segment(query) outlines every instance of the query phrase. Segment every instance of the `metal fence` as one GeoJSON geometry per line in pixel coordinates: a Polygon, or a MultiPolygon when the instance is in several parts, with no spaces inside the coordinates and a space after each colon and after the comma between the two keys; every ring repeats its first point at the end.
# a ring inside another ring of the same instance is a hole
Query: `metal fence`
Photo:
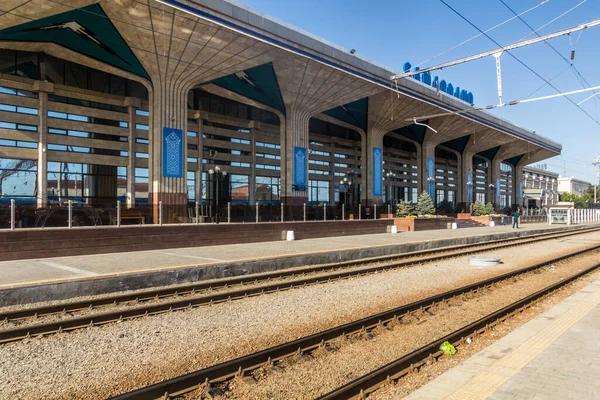
{"type": "Polygon", "coordinates": [[[130,207],[118,201],[116,203],[89,205],[70,200],[60,204],[38,209],[35,205],[23,205],[11,200],[9,205],[0,205],[0,229],[43,228],[51,227],[114,226],[156,224],[160,225],[167,224],[240,223],[267,223],[272,222],[358,220],[386,218],[392,213],[391,206],[371,207],[321,204],[306,204],[294,205],[259,203],[253,205],[228,203],[218,207],[213,204],[190,203],[186,205],[147,204],[130,207]]]}

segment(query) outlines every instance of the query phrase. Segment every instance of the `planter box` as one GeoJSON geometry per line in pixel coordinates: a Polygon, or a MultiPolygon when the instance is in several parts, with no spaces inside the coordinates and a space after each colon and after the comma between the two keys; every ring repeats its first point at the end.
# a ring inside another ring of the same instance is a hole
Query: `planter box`
{"type": "Polygon", "coordinates": [[[439,218],[394,218],[394,223],[398,229],[398,231],[421,231],[426,230],[447,229],[451,228],[451,223],[455,221],[455,218],[444,217],[439,218]]]}
{"type": "Polygon", "coordinates": [[[503,216],[489,216],[485,215],[487,216],[471,216],[470,220],[476,221],[482,224],[488,225],[489,226],[491,221],[494,221],[494,223],[497,227],[499,225],[512,223],[510,217],[506,216],[502,217],[503,216]]]}
{"type": "Polygon", "coordinates": [[[456,218],[459,219],[471,219],[471,213],[458,213],[457,215],[456,213],[456,218]]]}
{"type": "Polygon", "coordinates": [[[485,216],[471,216],[470,219],[479,223],[490,226],[489,225],[490,223],[490,217],[487,215],[483,215],[485,216]]]}

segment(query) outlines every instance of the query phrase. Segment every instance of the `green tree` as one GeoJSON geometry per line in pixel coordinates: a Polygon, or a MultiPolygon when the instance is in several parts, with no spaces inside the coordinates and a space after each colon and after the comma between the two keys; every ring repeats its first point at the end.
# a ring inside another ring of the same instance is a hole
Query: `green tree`
{"type": "Polygon", "coordinates": [[[421,193],[418,199],[417,205],[415,210],[418,216],[426,215],[430,215],[434,214],[435,210],[433,200],[426,191],[421,193]]]}
{"type": "Polygon", "coordinates": [[[495,214],[495,209],[494,205],[490,202],[485,206],[485,213],[486,215],[490,215],[495,214]]]}
{"type": "Polygon", "coordinates": [[[587,208],[589,204],[593,203],[593,194],[586,193],[582,196],[578,196],[574,194],[568,193],[562,193],[560,196],[560,202],[571,202],[575,204],[575,208],[587,208]]]}
{"type": "Polygon", "coordinates": [[[414,215],[415,211],[414,208],[410,202],[406,201],[402,201],[398,203],[396,213],[396,217],[402,218],[414,215]]]}
{"type": "Polygon", "coordinates": [[[477,201],[471,205],[471,214],[474,216],[481,216],[485,214],[485,206],[481,201],[477,201]]]}

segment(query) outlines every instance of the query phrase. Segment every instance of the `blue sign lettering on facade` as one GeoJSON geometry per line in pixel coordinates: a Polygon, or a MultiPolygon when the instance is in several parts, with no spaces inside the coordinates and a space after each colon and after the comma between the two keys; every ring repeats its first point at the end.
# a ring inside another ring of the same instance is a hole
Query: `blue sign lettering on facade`
{"type": "Polygon", "coordinates": [[[383,171],[382,148],[374,147],[373,150],[373,196],[382,196],[383,176],[382,171],[383,171]]]}
{"type": "Polygon", "coordinates": [[[178,129],[163,127],[163,145],[162,149],[163,155],[163,177],[183,178],[183,158],[184,154],[183,147],[183,135],[182,130],[178,129]]]}
{"type": "MultiPolygon", "coordinates": [[[[440,89],[438,90],[460,99],[470,104],[474,104],[474,98],[473,93],[463,89],[457,86],[456,88],[450,83],[443,80],[440,81],[438,76],[431,78],[430,72],[425,72],[421,73],[417,73],[411,77],[425,84],[440,89]]],[[[415,72],[419,71],[419,67],[412,68],[411,62],[406,62],[403,66],[404,72],[409,72],[411,69],[415,72]]]]}
{"type": "Polygon", "coordinates": [[[435,163],[434,158],[429,157],[431,158],[428,158],[428,168],[427,173],[428,179],[428,183],[427,188],[428,186],[428,192],[429,196],[433,199],[435,195],[435,163]]]}
{"type": "Polygon", "coordinates": [[[307,149],[302,147],[294,147],[294,185],[303,186],[307,185],[307,149]]]}
{"type": "Polygon", "coordinates": [[[500,179],[501,178],[497,178],[496,181],[496,198],[500,198],[501,194],[500,179]]]}

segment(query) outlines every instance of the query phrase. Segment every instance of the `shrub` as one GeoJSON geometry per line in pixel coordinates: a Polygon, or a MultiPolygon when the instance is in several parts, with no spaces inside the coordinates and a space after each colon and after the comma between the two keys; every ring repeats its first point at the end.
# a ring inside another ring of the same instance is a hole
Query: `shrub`
{"type": "Polygon", "coordinates": [[[433,200],[426,191],[421,193],[418,199],[417,205],[415,211],[420,216],[430,215],[434,214],[435,210],[433,200]]]}
{"type": "Polygon", "coordinates": [[[396,217],[402,218],[407,217],[414,215],[415,211],[414,208],[410,202],[406,201],[402,201],[398,203],[396,211],[396,217]]]}
{"type": "Polygon", "coordinates": [[[494,205],[490,202],[485,206],[485,215],[491,215],[495,214],[495,209],[494,205]]]}
{"type": "Polygon", "coordinates": [[[474,216],[480,216],[485,215],[486,211],[486,209],[485,205],[481,202],[477,201],[471,205],[471,214],[474,216]]]}

